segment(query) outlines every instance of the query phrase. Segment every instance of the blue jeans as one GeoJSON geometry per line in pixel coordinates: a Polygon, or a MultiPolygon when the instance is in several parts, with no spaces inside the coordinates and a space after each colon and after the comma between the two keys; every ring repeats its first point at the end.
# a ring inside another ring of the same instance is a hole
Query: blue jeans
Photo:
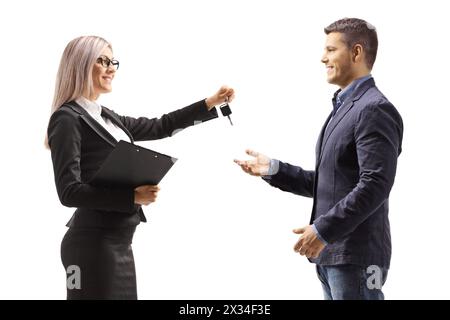
{"type": "Polygon", "coordinates": [[[385,282],[387,277],[388,270],[384,268],[373,266],[364,267],[356,265],[336,265],[330,266],[320,265],[316,265],[316,269],[318,277],[322,285],[325,300],[384,300],[384,296],[381,289],[385,282]]]}

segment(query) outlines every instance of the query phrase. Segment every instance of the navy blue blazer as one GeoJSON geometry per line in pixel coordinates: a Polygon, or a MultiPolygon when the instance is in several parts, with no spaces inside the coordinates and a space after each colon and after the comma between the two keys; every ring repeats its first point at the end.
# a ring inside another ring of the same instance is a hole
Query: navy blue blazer
{"type": "Polygon", "coordinates": [[[400,115],[396,109],[378,89],[372,77],[360,85],[344,103],[328,125],[331,114],[325,123],[319,136],[316,148],[316,165],[314,171],[305,170],[300,167],[281,162],[277,174],[265,180],[273,186],[292,193],[313,198],[313,205],[310,223],[314,223],[319,233],[328,244],[317,259],[309,260],[322,265],[354,264],[364,266],[375,265],[389,269],[391,254],[391,239],[388,215],[389,207],[389,194],[394,182],[398,157],[400,153],[403,133],[403,123],[400,115]]]}
{"type": "MultiPolygon", "coordinates": [[[[103,126],[90,116],[88,112],[73,101],[62,105],[50,118],[48,129],[48,137],[53,164],[55,182],[58,195],[61,202],[64,206],[77,208],[67,226],[72,227],[91,227],[110,228],[134,226],[146,220],[140,205],[134,204],[134,188],[103,187],[93,186],[89,182],[118,142],[103,126]]],[[[191,105],[164,115],[160,118],[134,118],[120,115],[102,106],[102,116],[109,119],[127,134],[132,142],[137,141],[161,139],[170,136],[176,131],[193,125],[198,121],[206,121],[218,117],[215,107],[208,112],[205,101],[201,100],[191,105]]]]}

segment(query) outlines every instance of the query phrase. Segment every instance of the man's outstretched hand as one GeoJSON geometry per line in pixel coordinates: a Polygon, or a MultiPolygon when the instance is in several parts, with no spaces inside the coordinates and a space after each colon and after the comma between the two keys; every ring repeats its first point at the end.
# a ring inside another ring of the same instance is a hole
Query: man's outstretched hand
{"type": "Polygon", "coordinates": [[[246,153],[255,158],[248,160],[239,160],[235,159],[234,162],[240,166],[244,172],[254,176],[263,176],[268,175],[270,166],[271,159],[268,157],[258,152],[248,149],[247,148],[246,153]]]}

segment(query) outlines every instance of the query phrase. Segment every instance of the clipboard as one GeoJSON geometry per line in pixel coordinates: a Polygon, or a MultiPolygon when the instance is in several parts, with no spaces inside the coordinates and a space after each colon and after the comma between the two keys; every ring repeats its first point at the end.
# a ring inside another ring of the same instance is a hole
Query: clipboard
{"type": "Polygon", "coordinates": [[[157,185],[161,181],[177,160],[177,159],[161,153],[132,144],[121,139],[112,152],[108,156],[90,182],[91,185],[101,186],[130,187],[134,188],[143,185],[157,185]]]}

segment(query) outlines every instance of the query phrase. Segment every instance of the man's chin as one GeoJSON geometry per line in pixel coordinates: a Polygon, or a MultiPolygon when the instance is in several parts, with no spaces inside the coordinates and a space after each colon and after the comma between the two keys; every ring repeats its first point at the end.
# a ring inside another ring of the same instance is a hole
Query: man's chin
{"type": "Polygon", "coordinates": [[[336,84],[335,81],[336,80],[332,77],[327,77],[327,82],[330,84],[336,84]]]}

